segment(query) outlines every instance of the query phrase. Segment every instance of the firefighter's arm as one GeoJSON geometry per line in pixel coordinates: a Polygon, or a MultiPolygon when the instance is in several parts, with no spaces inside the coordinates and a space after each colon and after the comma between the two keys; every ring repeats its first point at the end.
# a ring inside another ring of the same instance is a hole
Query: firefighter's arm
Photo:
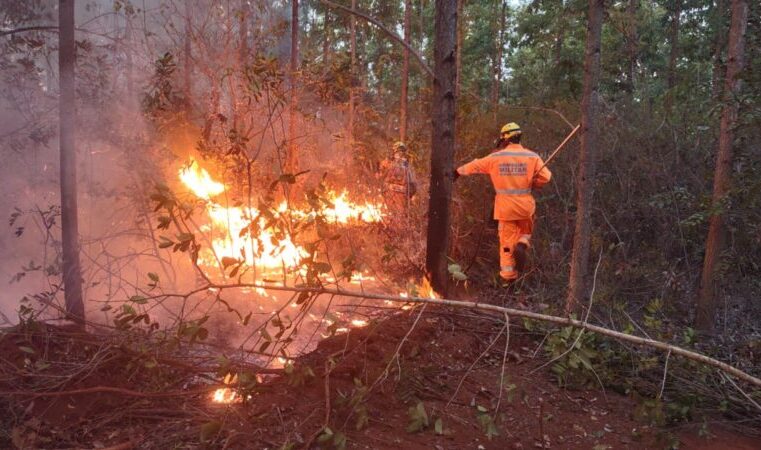
{"type": "Polygon", "coordinates": [[[540,170],[535,174],[533,179],[532,186],[533,189],[539,189],[549,182],[552,175],[549,169],[545,166],[542,161],[540,170]]]}
{"type": "Polygon", "coordinates": [[[487,174],[489,173],[489,161],[486,160],[489,158],[480,158],[472,161],[457,168],[456,172],[460,175],[487,174]]]}

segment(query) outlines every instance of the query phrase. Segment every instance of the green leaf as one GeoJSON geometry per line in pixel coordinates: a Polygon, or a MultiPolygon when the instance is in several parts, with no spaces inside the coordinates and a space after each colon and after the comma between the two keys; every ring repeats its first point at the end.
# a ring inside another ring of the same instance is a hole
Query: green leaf
{"type": "Polygon", "coordinates": [[[17,348],[23,352],[30,354],[35,354],[36,352],[33,348],[26,346],[20,346],[17,348]]]}
{"type": "Polygon", "coordinates": [[[441,435],[443,434],[443,422],[441,418],[437,418],[434,425],[434,429],[436,434],[441,435]]]}

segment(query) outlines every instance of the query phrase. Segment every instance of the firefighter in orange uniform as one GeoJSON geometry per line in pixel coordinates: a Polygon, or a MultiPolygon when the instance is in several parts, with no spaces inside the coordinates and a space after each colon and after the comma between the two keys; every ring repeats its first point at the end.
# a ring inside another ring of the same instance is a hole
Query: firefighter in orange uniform
{"type": "Polygon", "coordinates": [[[514,281],[525,268],[532,230],[535,210],[535,201],[532,194],[532,189],[538,189],[550,181],[551,173],[537,154],[521,145],[521,128],[515,123],[508,123],[502,127],[499,142],[496,150],[486,157],[474,160],[457,168],[454,174],[455,180],[459,175],[489,174],[496,193],[494,208],[494,219],[498,221],[500,248],[500,276],[507,281],[514,281]]]}
{"type": "Polygon", "coordinates": [[[410,207],[410,203],[417,190],[417,184],[414,173],[409,161],[409,151],[406,145],[402,142],[396,142],[393,146],[391,160],[384,160],[381,164],[381,176],[383,183],[383,191],[387,207],[392,214],[405,214],[410,207]]]}

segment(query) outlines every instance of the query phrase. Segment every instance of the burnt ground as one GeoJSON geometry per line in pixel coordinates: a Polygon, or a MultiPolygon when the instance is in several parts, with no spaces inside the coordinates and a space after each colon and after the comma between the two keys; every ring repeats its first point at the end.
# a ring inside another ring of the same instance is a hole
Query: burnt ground
{"type": "Polygon", "coordinates": [[[634,419],[639,401],[608,390],[560,388],[538,347],[540,341],[517,324],[512,324],[507,354],[503,326],[491,318],[435,306],[387,315],[365,327],[324,339],[314,351],[298,359],[294,366],[277,375],[270,375],[253,387],[246,402],[227,405],[212,404],[204,379],[219,376],[151,351],[135,354],[134,345],[51,326],[7,330],[0,338],[0,379],[2,418],[0,422],[0,448],[98,448],[123,449],[206,448],[290,448],[457,449],[552,448],[571,449],[638,448],[761,449],[761,441],[712,422],[658,428],[634,419]],[[498,394],[504,357],[503,395],[498,394]],[[104,385],[116,390],[100,390],[104,385]]]}

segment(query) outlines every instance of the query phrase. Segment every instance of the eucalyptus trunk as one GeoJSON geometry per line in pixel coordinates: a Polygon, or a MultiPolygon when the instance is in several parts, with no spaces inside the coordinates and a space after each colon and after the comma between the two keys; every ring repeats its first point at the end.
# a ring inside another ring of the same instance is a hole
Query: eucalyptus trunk
{"type": "Polygon", "coordinates": [[[75,67],[76,63],[75,36],[75,0],[59,0],[59,65],[60,83],[59,106],[60,132],[60,171],[63,279],[65,306],[68,318],[79,324],[83,324],[85,317],[79,254],[77,192],[76,149],[75,145],[76,115],[75,67]]]}
{"type": "Polygon", "coordinates": [[[577,205],[573,247],[568,290],[566,302],[566,313],[571,313],[588,294],[588,275],[592,220],[591,216],[596,172],[597,146],[599,127],[597,116],[598,95],[600,71],[601,36],[604,8],[604,0],[589,0],[586,44],[585,49],[583,90],[581,108],[581,125],[579,167],[576,183],[577,195],[577,205]]]}
{"type": "MultiPolygon", "coordinates": [[[[407,136],[408,112],[408,91],[410,51],[405,47],[403,54],[403,65],[402,70],[400,107],[399,128],[399,134],[401,142],[406,142],[407,136]]],[[[405,0],[404,23],[404,42],[409,45],[411,41],[411,32],[410,28],[411,14],[411,0],[405,0]]]]}
{"type": "Polygon", "coordinates": [[[450,208],[454,163],[456,106],[456,67],[457,45],[457,2],[449,0],[437,0],[435,4],[434,77],[432,103],[432,132],[430,189],[427,234],[426,270],[434,290],[441,295],[446,295],[448,282],[447,259],[450,237],[450,208]]]}
{"type": "Polygon", "coordinates": [[[696,326],[699,330],[709,333],[713,331],[717,306],[716,290],[717,284],[717,266],[724,248],[725,222],[725,209],[731,184],[731,174],[732,170],[734,131],[737,120],[739,106],[738,101],[742,84],[739,75],[743,67],[745,36],[747,26],[748,8],[747,0],[732,0],[731,9],[732,13],[729,34],[728,56],[724,87],[724,104],[720,120],[719,141],[713,186],[712,203],[717,212],[710,218],[700,289],[697,305],[696,326]]]}
{"type": "Polygon", "coordinates": [[[682,7],[682,0],[674,0],[669,36],[670,44],[670,52],[667,73],[667,87],[669,91],[666,98],[666,110],[670,113],[673,103],[673,89],[676,85],[677,81],[677,61],[679,54],[679,40],[680,26],[682,7]]]}
{"type": "Polygon", "coordinates": [[[299,67],[299,0],[291,0],[291,38],[290,61],[290,92],[289,107],[288,130],[288,141],[286,147],[287,150],[285,168],[285,172],[294,174],[298,172],[298,149],[296,143],[296,126],[297,116],[296,111],[298,99],[296,78],[299,67]]]}

